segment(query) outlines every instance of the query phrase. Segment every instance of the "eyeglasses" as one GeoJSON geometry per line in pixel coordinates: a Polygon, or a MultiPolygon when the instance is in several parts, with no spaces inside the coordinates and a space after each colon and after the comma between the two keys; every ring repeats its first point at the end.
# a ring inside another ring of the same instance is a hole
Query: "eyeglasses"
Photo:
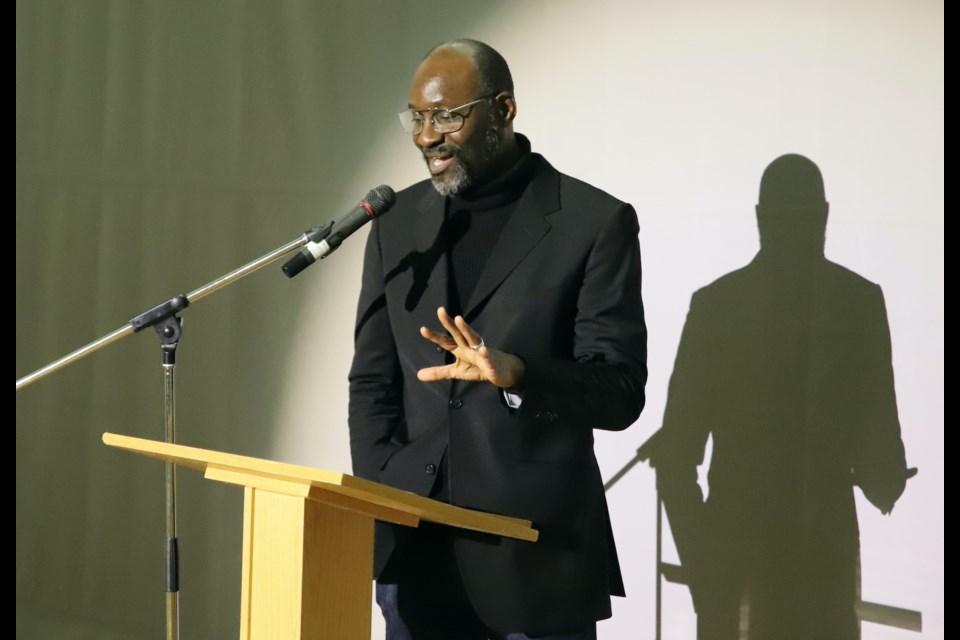
{"type": "Polygon", "coordinates": [[[425,110],[418,110],[410,109],[402,111],[398,114],[403,131],[408,134],[417,135],[423,130],[425,119],[423,113],[430,113],[430,124],[437,133],[446,134],[455,132],[462,128],[466,115],[459,113],[460,110],[470,107],[493,97],[498,94],[491,94],[477,99],[460,106],[450,109],[437,108],[425,110]]]}

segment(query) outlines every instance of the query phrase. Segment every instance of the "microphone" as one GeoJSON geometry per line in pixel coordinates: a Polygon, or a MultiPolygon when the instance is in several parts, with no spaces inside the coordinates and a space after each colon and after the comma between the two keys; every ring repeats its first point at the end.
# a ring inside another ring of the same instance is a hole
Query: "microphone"
{"type": "Polygon", "coordinates": [[[396,201],[395,191],[387,185],[381,185],[369,191],[352,210],[338,220],[323,227],[315,227],[305,232],[309,242],[292,258],[282,265],[282,270],[288,278],[292,278],[321,258],[322,259],[337,249],[345,239],[366,223],[388,211],[396,201]]]}

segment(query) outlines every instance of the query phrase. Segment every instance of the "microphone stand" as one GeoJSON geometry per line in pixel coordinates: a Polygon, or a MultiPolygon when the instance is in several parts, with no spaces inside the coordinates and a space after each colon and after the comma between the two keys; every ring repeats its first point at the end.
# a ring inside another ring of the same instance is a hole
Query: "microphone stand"
{"type": "MultiPolygon", "coordinates": [[[[133,318],[125,325],[17,380],[16,385],[17,392],[37,381],[119,340],[150,327],[154,328],[159,338],[162,352],[165,442],[175,443],[175,375],[176,353],[182,329],[182,321],[178,314],[192,304],[219,290],[313,242],[317,242],[328,236],[334,222],[324,226],[311,228],[299,237],[247,264],[228,273],[185,295],[181,294],[133,318]]],[[[176,640],[179,636],[179,563],[176,530],[176,473],[174,463],[165,463],[165,544],[166,640],[176,640]]]]}

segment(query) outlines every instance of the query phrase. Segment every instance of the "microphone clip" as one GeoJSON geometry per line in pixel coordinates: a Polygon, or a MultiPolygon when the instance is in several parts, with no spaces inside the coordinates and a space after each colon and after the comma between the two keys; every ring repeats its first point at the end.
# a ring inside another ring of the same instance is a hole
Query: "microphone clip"
{"type": "Polygon", "coordinates": [[[304,237],[310,242],[318,243],[327,238],[330,234],[335,223],[335,221],[330,221],[327,225],[321,226],[316,226],[309,229],[304,232],[304,237]]]}

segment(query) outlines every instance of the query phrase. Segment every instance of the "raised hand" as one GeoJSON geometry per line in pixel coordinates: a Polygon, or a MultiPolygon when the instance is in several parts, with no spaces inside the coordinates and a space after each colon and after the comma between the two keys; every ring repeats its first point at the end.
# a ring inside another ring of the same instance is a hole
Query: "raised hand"
{"type": "Polygon", "coordinates": [[[420,332],[423,337],[454,355],[456,359],[454,363],[447,365],[425,368],[418,371],[418,380],[428,382],[450,379],[473,381],[487,381],[498,387],[519,389],[522,385],[525,370],[523,361],[515,355],[487,347],[480,336],[466,323],[462,316],[451,318],[444,308],[440,307],[437,312],[438,319],[448,334],[437,333],[426,327],[421,327],[420,332]]]}

